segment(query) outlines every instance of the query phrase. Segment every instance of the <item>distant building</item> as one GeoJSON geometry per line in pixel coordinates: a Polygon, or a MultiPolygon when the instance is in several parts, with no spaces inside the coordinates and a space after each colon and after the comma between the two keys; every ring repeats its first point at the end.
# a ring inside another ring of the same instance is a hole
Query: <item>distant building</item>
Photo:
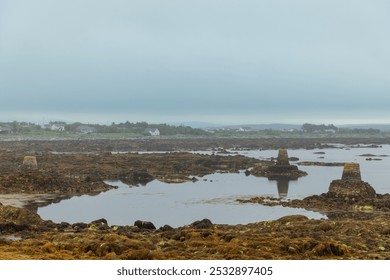
{"type": "Polygon", "coordinates": [[[81,125],[79,126],[75,129],[79,132],[87,134],[91,133],[95,133],[97,132],[96,128],[84,125],[81,125]]]}
{"type": "Polygon", "coordinates": [[[242,132],[246,132],[251,131],[251,128],[249,127],[241,127],[236,131],[242,132]]]}
{"type": "Polygon", "coordinates": [[[1,134],[5,134],[12,133],[13,130],[12,129],[10,126],[4,125],[6,126],[0,126],[0,132],[1,134]]]}
{"type": "Polygon", "coordinates": [[[47,124],[43,126],[43,128],[48,129],[54,131],[64,131],[65,129],[66,123],[64,122],[56,121],[52,122],[52,121],[47,124]]]}
{"type": "Polygon", "coordinates": [[[155,128],[147,128],[146,130],[145,128],[145,133],[148,133],[152,136],[160,136],[160,132],[159,129],[155,128]]]}

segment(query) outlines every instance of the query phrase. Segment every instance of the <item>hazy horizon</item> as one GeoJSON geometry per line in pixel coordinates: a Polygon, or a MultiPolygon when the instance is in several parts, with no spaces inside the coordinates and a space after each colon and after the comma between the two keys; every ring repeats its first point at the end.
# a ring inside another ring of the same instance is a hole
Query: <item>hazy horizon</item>
{"type": "Polygon", "coordinates": [[[189,1],[169,0],[165,1],[149,0],[136,1],[114,0],[59,1],[55,0],[2,0],[0,6],[0,121],[22,120],[42,123],[50,120],[77,121],[94,123],[129,122],[145,121],[156,123],[189,122],[206,122],[219,124],[300,123],[304,122],[341,124],[360,123],[390,123],[387,106],[390,102],[390,37],[386,36],[390,20],[387,13],[390,9],[390,2],[382,0],[365,1],[353,0],[337,1],[281,0],[269,1],[205,0],[189,1]]]}
{"type": "Polygon", "coordinates": [[[0,123],[4,121],[4,123],[16,121],[21,122],[29,122],[37,124],[46,124],[52,121],[61,121],[69,124],[79,122],[89,124],[98,124],[109,125],[112,123],[124,123],[128,121],[132,123],[141,122],[146,122],[150,124],[188,125],[197,128],[223,126],[231,126],[260,125],[301,125],[305,123],[333,125],[339,126],[368,125],[390,125],[390,121],[388,122],[381,121],[365,122],[356,121],[351,120],[343,122],[333,122],[329,120],[315,120],[309,119],[298,121],[261,121],[260,119],[257,121],[247,121],[247,119],[243,119],[242,121],[238,120],[231,122],[222,119],[218,122],[203,120],[193,120],[189,119],[182,120],[178,118],[167,119],[167,121],[159,120],[157,118],[133,116],[133,119],[127,115],[118,115],[109,117],[96,115],[92,116],[79,114],[71,115],[46,114],[46,115],[39,114],[26,117],[22,115],[17,115],[13,118],[8,117],[4,117],[2,113],[0,113],[0,123]]]}

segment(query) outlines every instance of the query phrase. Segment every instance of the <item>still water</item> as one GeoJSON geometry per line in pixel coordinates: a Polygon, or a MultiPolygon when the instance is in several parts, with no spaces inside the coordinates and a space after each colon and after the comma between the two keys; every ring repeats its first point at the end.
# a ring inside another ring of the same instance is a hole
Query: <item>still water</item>
{"type": "MultiPolygon", "coordinates": [[[[279,207],[270,207],[254,204],[238,204],[235,199],[264,195],[270,195],[275,197],[300,198],[315,194],[320,194],[327,191],[332,180],[341,178],[342,167],[299,166],[300,169],[310,174],[295,181],[283,182],[270,181],[266,178],[259,178],[252,176],[246,176],[243,172],[235,174],[214,174],[198,178],[199,181],[176,184],[163,183],[156,180],[149,183],[145,186],[131,187],[117,181],[107,183],[118,186],[118,188],[95,196],[82,196],[64,200],[59,203],[39,208],[38,213],[43,219],[50,219],[56,222],[88,222],[101,218],[106,218],[110,225],[126,225],[133,224],[136,219],[152,221],[157,227],[167,224],[176,227],[191,223],[196,220],[208,218],[214,223],[229,224],[244,224],[259,221],[276,219],[285,215],[302,214],[314,219],[327,218],[322,214],[304,210],[279,207]]],[[[312,150],[289,150],[289,156],[297,157],[302,161],[341,162],[357,162],[361,164],[362,179],[372,185],[378,193],[389,193],[390,189],[387,179],[390,168],[390,157],[374,157],[382,160],[366,161],[367,156],[359,156],[363,154],[390,155],[390,145],[379,148],[352,148],[312,150]]],[[[239,153],[249,157],[266,158],[278,156],[275,149],[265,151],[240,151],[239,153]]],[[[210,153],[208,150],[200,153],[210,153]]]]}

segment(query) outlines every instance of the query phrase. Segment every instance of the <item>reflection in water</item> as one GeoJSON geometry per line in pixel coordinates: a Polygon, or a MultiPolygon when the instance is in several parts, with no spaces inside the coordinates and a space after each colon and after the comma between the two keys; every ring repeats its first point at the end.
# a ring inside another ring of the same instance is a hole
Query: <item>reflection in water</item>
{"type": "Polygon", "coordinates": [[[279,197],[280,198],[287,198],[289,186],[289,182],[290,180],[286,178],[282,178],[277,180],[277,186],[279,197]]]}
{"type": "MultiPolygon", "coordinates": [[[[279,198],[283,199],[287,198],[289,189],[289,183],[291,180],[290,178],[281,176],[280,177],[273,179],[269,179],[269,181],[276,181],[279,198]]],[[[296,181],[295,179],[294,181],[296,181]]]]}
{"type": "Polygon", "coordinates": [[[289,180],[296,180],[300,177],[308,175],[308,173],[304,171],[298,169],[297,165],[290,165],[289,160],[288,154],[286,149],[279,149],[278,154],[277,160],[276,164],[268,167],[268,174],[267,176],[269,180],[277,180],[277,186],[279,197],[283,199],[287,197],[289,185],[289,180]]]}

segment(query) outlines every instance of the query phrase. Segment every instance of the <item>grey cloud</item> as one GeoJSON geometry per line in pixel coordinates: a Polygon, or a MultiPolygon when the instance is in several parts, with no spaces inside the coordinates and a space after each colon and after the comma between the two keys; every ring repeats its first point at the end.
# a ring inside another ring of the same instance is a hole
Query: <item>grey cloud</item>
{"type": "Polygon", "coordinates": [[[388,104],[390,56],[390,37],[386,35],[390,20],[387,15],[390,5],[387,1],[281,1],[172,1],[123,1],[53,1],[45,0],[29,1],[16,0],[0,2],[0,90],[2,97],[1,109],[24,108],[41,111],[51,108],[65,112],[85,111],[126,112],[177,114],[179,118],[187,114],[257,114],[268,112],[271,119],[277,110],[311,114],[315,111],[343,111],[359,109],[382,110],[388,104]]]}

